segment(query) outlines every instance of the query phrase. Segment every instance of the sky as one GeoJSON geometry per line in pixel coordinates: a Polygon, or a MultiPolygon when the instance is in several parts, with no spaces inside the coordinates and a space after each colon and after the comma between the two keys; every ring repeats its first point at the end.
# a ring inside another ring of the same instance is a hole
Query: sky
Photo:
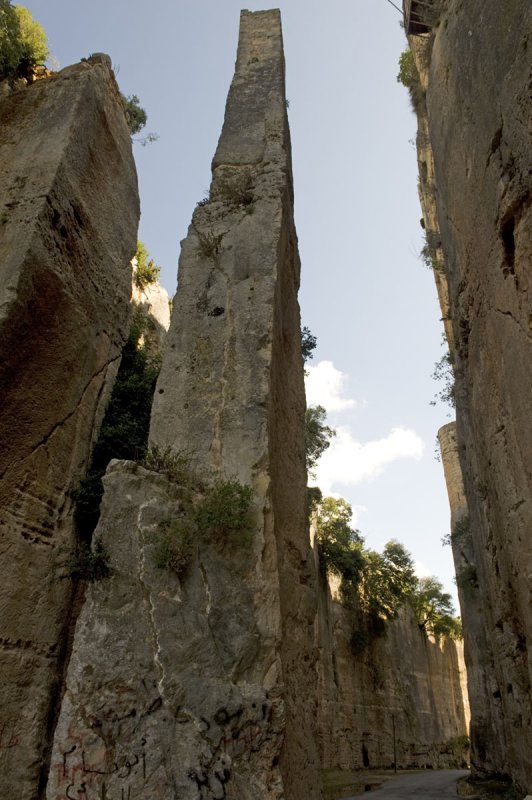
{"type": "MultiPolygon", "coordinates": [[[[295,212],[302,266],[300,300],[303,324],[319,339],[307,380],[307,402],[326,406],[329,424],[339,431],[319,465],[316,481],[327,493],[344,496],[353,506],[355,523],[371,548],[380,549],[391,537],[401,540],[411,552],[421,574],[435,574],[456,597],[451,552],[439,542],[449,529],[449,510],[442,467],[434,457],[437,429],[451,420],[444,405],[429,405],[439,387],[430,377],[443,352],[441,345],[442,323],[433,277],[419,258],[422,242],[414,143],[416,126],[405,89],[397,82],[398,58],[406,43],[398,11],[386,0],[282,0],[274,5],[281,8],[286,63],[295,188],[295,212]]],[[[261,10],[271,6],[254,0],[90,0],[26,0],[25,4],[46,30],[54,58],[61,68],[99,51],[111,56],[123,94],[137,94],[149,117],[144,133],[157,132],[159,139],[146,147],[134,142],[141,201],[140,237],[162,269],[162,282],[172,296],[175,291],[180,242],[185,236],[195,204],[209,192],[210,166],[222,125],[225,102],[234,69],[240,9],[261,10]]]]}

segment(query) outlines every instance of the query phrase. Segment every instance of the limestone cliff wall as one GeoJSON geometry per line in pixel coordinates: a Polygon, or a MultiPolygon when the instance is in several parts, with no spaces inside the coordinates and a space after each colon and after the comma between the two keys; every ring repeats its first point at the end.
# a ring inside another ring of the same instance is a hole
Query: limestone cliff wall
{"type": "Polygon", "coordinates": [[[150,440],[159,450],[189,454],[190,470],[205,482],[236,477],[254,490],[253,530],[248,537],[215,541],[198,529],[188,574],[180,576],[154,564],[154,542],[162,523],[186,517],[186,487],[132,464],[114,463],[108,472],[101,520],[96,532],[110,552],[112,576],[91,587],[78,622],[63,704],[56,733],[47,797],[52,799],[85,789],[88,796],[125,796],[149,798],[311,800],[320,794],[315,728],[316,706],[314,627],[316,600],[305,504],[304,393],[297,294],[300,268],[293,218],[293,196],[280,18],[278,12],[242,13],[236,71],[227,102],[224,126],[214,160],[209,201],[196,209],[180,255],[178,289],[153,407],[150,440]]]}
{"type": "Polygon", "coordinates": [[[116,371],[127,326],[131,288],[130,260],[134,252],[139,212],[136,177],[130,139],[109,58],[97,56],[2,98],[0,105],[0,203],[0,569],[0,796],[32,800],[39,795],[40,773],[47,756],[66,643],[65,634],[73,603],[71,581],[57,579],[56,562],[68,557],[73,543],[70,491],[86,466],[105,396],[116,371]]]}
{"type": "Polygon", "coordinates": [[[353,649],[354,634],[360,624],[349,609],[342,605],[334,580],[321,576],[316,630],[319,653],[319,695],[318,724],[320,751],[323,767],[344,769],[391,768],[396,763],[399,768],[436,768],[461,766],[467,763],[468,753],[462,742],[468,734],[469,712],[462,642],[447,640],[437,643],[420,631],[411,611],[405,608],[398,619],[387,625],[386,635],[372,639],[364,646],[353,649]]]}
{"type": "Polygon", "coordinates": [[[451,512],[450,524],[451,541],[464,634],[464,652],[467,669],[468,696],[472,699],[473,715],[471,722],[471,739],[473,743],[473,763],[477,764],[480,756],[484,771],[498,772],[498,764],[505,763],[505,744],[504,721],[497,693],[496,675],[493,654],[484,617],[484,597],[480,590],[478,579],[478,561],[473,542],[470,517],[460,463],[456,431],[456,423],[452,422],[440,429],[438,435],[451,512]]]}
{"type": "Polygon", "coordinates": [[[446,0],[440,22],[430,37],[412,37],[412,46],[425,95],[419,104],[421,193],[426,221],[436,223],[445,259],[445,286],[449,301],[442,308],[455,365],[457,408],[457,441],[470,517],[472,567],[482,601],[477,629],[470,632],[472,644],[483,652],[487,687],[471,694],[474,769],[479,772],[501,772],[510,775],[522,789],[531,790],[532,716],[531,677],[532,620],[531,609],[532,437],[529,415],[532,399],[532,306],[529,286],[532,230],[529,115],[530,53],[532,10],[527,0],[510,0],[506,3],[446,0]],[[423,163],[432,163],[433,174],[423,172],[423,163]],[[431,150],[429,160],[422,158],[423,148],[431,150]]]}

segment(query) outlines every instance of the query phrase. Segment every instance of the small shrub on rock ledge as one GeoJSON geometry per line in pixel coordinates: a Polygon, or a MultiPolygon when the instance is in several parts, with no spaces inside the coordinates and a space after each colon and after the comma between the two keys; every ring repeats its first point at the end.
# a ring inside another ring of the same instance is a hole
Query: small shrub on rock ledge
{"type": "Polygon", "coordinates": [[[190,486],[191,482],[190,461],[189,457],[185,451],[174,451],[170,446],[163,449],[156,445],[152,445],[148,450],[142,463],[145,468],[166,475],[170,481],[186,486],[190,486]]]}
{"type": "Polygon", "coordinates": [[[167,520],[161,523],[155,536],[155,549],[154,558],[156,567],[161,569],[167,568],[175,572],[180,579],[185,576],[191,564],[193,556],[193,545],[195,529],[193,522],[185,517],[178,517],[171,520],[167,520]]]}
{"type": "Polygon", "coordinates": [[[188,466],[188,459],[181,454],[174,455],[169,448],[164,451],[151,447],[143,466],[167,475],[183,488],[181,514],[175,518],[162,521],[153,536],[155,567],[173,570],[181,580],[185,578],[194,557],[194,541],[200,542],[203,549],[211,543],[232,543],[242,545],[248,544],[252,531],[253,489],[234,479],[226,481],[219,480],[207,489],[192,480],[188,466]]]}
{"type": "Polygon", "coordinates": [[[253,491],[251,487],[241,484],[237,479],[226,481],[218,481],[207,491],[204,497],[197,506],[195,516],[200,532],[218,541],[232,537],[241,536],[244,540],[251,532],[251,513],[253,497],[253,491]]]}

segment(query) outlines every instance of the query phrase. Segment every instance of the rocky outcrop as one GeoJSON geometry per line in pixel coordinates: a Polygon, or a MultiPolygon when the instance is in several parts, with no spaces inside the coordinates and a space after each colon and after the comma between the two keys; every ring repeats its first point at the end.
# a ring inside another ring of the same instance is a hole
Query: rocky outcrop
{"type": "Polygon", "coordinates": [[[390,768],[425,768],[460,767],[467,763],[468,753],[467,742],[469,715],[462,642],[443,639],[439,643],[420,630],[411,610],[404,608],[398,619],[386,624],[384,636],[368,636],[354,612],[342,604],[335,578],[322,576],[318,598],[317,634],[319,653],[319,693],[318,726],[321,762],[324,768],[337,769],[390,768]]]}
{"type": "Polygon", "coordinates": [[[223,130],[213,164],[210,200],[196,209],[180,258],[178,290],[152,413],[151,444],[171,460],[186,451],[190,470],[205,483],[236,478],[253,489],[252,535],[238,539],[211,539],[199,528],[187,574],[180,576],[155,565],[154,542],[162,526],[186,515],[186,486],[129,463],[114,463],[108,472],[101,519],[96,534],[110,553],[111,577],[90,587],[77,627],[66,692],[57,728],[47,797],[85,791],[96,795],[150,798],[312,800],[320,795],[315,731],[316,703],[313,633],[316,600],[305,504],[304,393],[297,294],[300,269],[293,218],[293,196],[279,11],[242,13],[236,72],[229,95],[223,130]]]}
{"type": "Polygon", "coordinates": [[[472,715],[472,761],[476,773],[506,773],[523,789],[531,791],[532,713],[531,679],[532,639],[531,596],[532,552],[528,541],[532,520],[532,429],[528,418],[532,399],[532,309],[529,289],[532,221],[528,123],[532,10],[526,0],[512,0],[504,4],[446,0],[440,22],[429,37],[411,37],[423,91],[419,104],[420,132],[427,135],[426,143],[420,141],[420,178],[425,217],[435,217],[444,256],[448,306],[442,305],[456,373],[457,441],[470,517],[472,567],[482,601],[475,639],[483,652],[482,663],[494,665],[485,692],[470,696],[472,715]],[[423,147],[430,148],[433,159],[433,179],[424,168],[423,147]],[[486,717],[492,721],[483,725],[485,708],[498,708],[486,717]]]}
{"type": "Polygon", "coordinates": [[[0,796],[27,800],[39,796],[39,772],[46,761],[67,642],[66,633],[73,603],[71,580],[58,580],[58,562],[67,560],[73,544],[70,491],[84,471],[126,334],[131,288],[130,260],[135,250],[139,208],[136,177],[129,135],[109,58],[97,56],[4,97],[1,103],[0,190],[3,206],[0,212],[0,382],[2,399],[0,417],[0,796]]]}

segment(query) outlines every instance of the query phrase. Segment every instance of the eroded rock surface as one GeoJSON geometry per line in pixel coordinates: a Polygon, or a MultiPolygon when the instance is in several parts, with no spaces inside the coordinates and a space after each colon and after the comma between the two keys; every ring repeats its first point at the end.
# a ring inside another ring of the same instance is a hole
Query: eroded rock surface
{"type": "Polygon", "coordinates": [[[437,643],[421,631],[410,609],[404,607],[398,619],[387,624],[385,635],[361,640],[360,624],[350,609],[342,604],[334,576],[328,580],[322,575],[319,596],[317,626],[319,657],[319,695],[318,724],[320,751],[323,768],[335,769],[392,768],[395,762],[399,768],[437,768],[460,767],[467,763],[468,754],[465,738],[468,734],[469,712],[462,642],[444,639],[437,643]]]}
{"type": "Polygon", "coordinates": [[[451,512],[451,541],[464,635],[464,652],[467,669],[468,694],[474,707],[474,714],[471,720],[471,739],[473,743],[473,759],[478,759],[477,751],[478,743],[483,742],[481,753],[483,770],[497,772],[497,766],[505,761],[505,748],[504,721],[500,705],[497,701],[497,689],[493,656],[485,625],[483,606],[484,598],[479,588],[477,558],[473,542],[471,524],[459,456],[456,432],[456,423],[452,422],[441,428],[438,435],[451,512]]]}
{"type": "Polygon", "coordinates": [[[532,10],[527,0],[512,0],[504,4],[447,0],[431,46],[420,37],[412,45],[426,96],[420,106],[421,132],[426,131],[433,159],[433,180],[420,159],[422,195],[431,225],[435,216],[445,259],[445,285],[449,302],[441,304],[456,371],[457,441],[470,517],[473,576],[482,600],[479,625],[472,634],[486,664],[488,689],[471,694],[473,769],[479,773],[508,773],[522,789],[531,791],[532,761],[532,697],[531,693],[532,633],[531,596],[532,552],[530,534],[532,523],[532,430],[529,410],[532,403],[532,344],[530,279],[532,215],[530,165],[530,43],[532,32],[532,10]],[[492,706],[485,725],[482,721],[487,707],[492,706]]]}
{"type": "Polygon", "coordinates": [[[234,800],[312,800],[320,795],[315,729],[316,697],[313,633],[316,600],[305,505],[304,393],[297,294],[300,269],[293,218],[293,197],[280,16],[275,12],[242,13],[236,72],[229,95],[224,126],[214,161],[210,200],[196,209],[180,258],[178,289],[152,414],[151,444],[175,454],[187,450],[193,471],[204,480],[237,478],[254,489],[253,535],[240,541],[210,541],[199,531],[193,563],[183,579],[153,566],[151,537],[160,522],[180,515],[180,488],[157,475],[118,463],[108,472],[102,517],[97,532],[111,553],[112,577],[90,588],[79,623],[55,743],[48,795],[50,800],[71,784],[91,797],[110,796],[215,800],[224,797],[234,800]]]}
{"type": "Polygon", "coordinates": [[[71,581],[57,579],[54,563],[68,557],[73,542],[70,489],[74,487],[87,463],[103,404],[115,373],[127,327],[131,289],[131,258],[135,250],[139,208],[136,177],[129,134],[108,56],[97,56],[3,98],[0,107],[0,195],[2,202],[0,229],[0,442],[0,796],[32,800],[38,795],[39,773],[48,756],[49,732],[64,655],[65,631],[72,610],[71,581]]]}
{"type": "Polygon", "coordinates": [[[253,565],[253,550],[238,543],[234,547],[210,545],[198,540],[189,575],[182,582],[173,571],[155,566],[155,543],[159,524],[183,514],[183,490],[163,477],[128,462],[113,462],[105,479],[106,489],[98,532],[110,555],[111,577],[91,587],[77,626],[75,646],[68,673],[68,688],[58,727],[47,797],[51,799],[80,791],[85,784],[88,798],[122,793],[145,798],[230,798],[281,797],[282,789],[278,774],[264,775],[261,767],[267,751],[270,761],[279,756],[284,717],[283,700],[253,679],[252,665],[260,648],[260,632],[252,611],[253,599],[248,577],[253,565]]]}

